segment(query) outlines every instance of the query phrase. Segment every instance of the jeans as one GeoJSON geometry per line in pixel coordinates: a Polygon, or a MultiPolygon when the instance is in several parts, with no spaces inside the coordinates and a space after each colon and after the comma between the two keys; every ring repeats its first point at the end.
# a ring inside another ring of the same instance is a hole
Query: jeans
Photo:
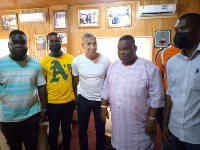
{"type": "Polygon", "coordinates": [[[170,149],[171,150],[200,150],[200,144],[192,144],[178,140],[180,139],[178,138],[174,135],[171,133],[170,149]]]}
{"type": "Polygon", "coordinates": [[[60,104],[52,104],[48,103],[47,106],[49,123],[50,127],[49,128],[49,142],[50,150],[57,150],[58,148],[58,138],[60,123],[61,121],[61,126],[63,139],[62,143],[63,147],[63,150],[70,150],[71,134],[71,126],[73,113],[75,105],[75,101],[71,101],[71,102],[60,104]]]}
{"type": "Polygon", "coordinates": [[[25,147],[26,150],[37,150],[37,145],[39,129],[40,113],[38,113],[23,121],[17,122],[6,122],[2,123],[2,132],[4,135],[8,145],[10,148],[10,150],[22,150],[22,143],[24,143],[25,147]]]}
{"type": "Polygon", "coordinates": [[[101,119],[100,115],[101,103],[100,101],[91,101],[85,98],[81,95],[78,95],[77,99],[78,99],[77,106],[79,125],[79,141],[80,149],[83,150],[88,150],[88,137],[87,133],[90,116],[91,111],[93,110],[94,116],[95,125],[96,135],[96,150],[105,150],[105,125],[101,119]]]}

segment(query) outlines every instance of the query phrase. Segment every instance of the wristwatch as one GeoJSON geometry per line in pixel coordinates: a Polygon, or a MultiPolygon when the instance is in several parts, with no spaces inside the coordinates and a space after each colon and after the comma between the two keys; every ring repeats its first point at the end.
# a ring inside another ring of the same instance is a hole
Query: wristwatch
{"type": "Polygon", "coordinates": [[[157,121],[155,117],[149,116],[147,117],[152,121],[156,123],[157,121]]]}

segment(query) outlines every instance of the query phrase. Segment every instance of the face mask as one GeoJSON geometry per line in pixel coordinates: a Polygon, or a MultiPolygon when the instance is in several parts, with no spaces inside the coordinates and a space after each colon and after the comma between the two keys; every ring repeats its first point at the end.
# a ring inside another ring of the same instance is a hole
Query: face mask
{"type": "Polygon", "coordinates": [[[175,36],[174,37],[174,43],[177,48],[182,49],[186,47],[189,42],[187,38],[188,37],[188,33],[186,32],[176,32],[175,36]]]}
{"type": "Polygon", "coordinates": [[[61,44],[51,44],[50,43],[49,48],[51,51],[56,53],[60,51],[61,47],[61,44]]]}

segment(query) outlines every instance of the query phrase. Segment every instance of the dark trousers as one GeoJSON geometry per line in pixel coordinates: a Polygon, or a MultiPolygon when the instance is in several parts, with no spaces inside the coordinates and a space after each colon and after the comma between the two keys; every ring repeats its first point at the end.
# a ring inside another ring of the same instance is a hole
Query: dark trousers
{"type": "MultiPolygon", "coordinates": [[[[158,111],[157,117],[157,121],[160,127],[161,131],[162,134],[163,123],[163,119],[164,117],[163,110],[164,108],[160,108],[158,111]]],[[[170,147],[164,138],[162,136],[162,139],[161,150],[170,150],[170,147]]]]}
{"type": "Polygon", "coordinates": [[[171,133],[170,148],[170,150],[200,150],[200,144],[192,144],[180,141],[179,138],[178,138],[174,135],[171,133]]]}
{"type": "Polygon", "coordinates": [[[101,103],[100,101],[91,101],[85,98],[81,95],[79,94],[77,98],[78,98],[77,106],[79,125],[79,141],[80,149],[83,150],[88,150],[88,134],[87,136],[88,125],[90,117],[91,111],[93,111],[94,115],[95,124],[96,136],[96,150],[105,150],[105,125],[101,119],[100,115],[101,103]]]}
{"type": "Polygon", "coordinates": [[[49,104],[47,105],[48,111],[48,116],[50,128],[49,129],[49,140],[50,150],[57,150],[58,148],[58,138],[60,122],[61,122],[61,126],[63,139],[62,143],[63,147],[63,150],[70,150],[71,134],[71,126],[73,113],[75,105],[75,102],[73,101],[70,102],[61,104],[49,104]]]}
{"type": "Polygon", "coordinates": [[[8,145],[10,148],[10,150],[22,150],[22,143],[24,143],[25,147],[26,150],[37,150],[37,145],[39,129],[40,113],[36,114],[26,120],[18,122],[14,122],[2,123],[2,132],[4,135],[8,145]]]}

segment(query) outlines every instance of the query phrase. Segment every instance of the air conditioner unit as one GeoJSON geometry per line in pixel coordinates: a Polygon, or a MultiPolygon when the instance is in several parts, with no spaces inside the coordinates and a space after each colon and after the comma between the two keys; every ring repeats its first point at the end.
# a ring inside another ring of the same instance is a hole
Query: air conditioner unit
{"type": "Polygon", "coordinates": [[[40,12],[38,13],[33,13],[23,14],[19,14],[19,19],[21,23],[26,23],[41,22],[45,22],[46,20],[46,12],[40,12]]]}
{"type": "Polygon", "coordinates": [[[147,16],[153,16],[166,15],[164,16],[170,15],[174,15],[176,10],[176,4],[163,4],[159,5],[148,5],[140,6],[140,17],[147,16]]]}

